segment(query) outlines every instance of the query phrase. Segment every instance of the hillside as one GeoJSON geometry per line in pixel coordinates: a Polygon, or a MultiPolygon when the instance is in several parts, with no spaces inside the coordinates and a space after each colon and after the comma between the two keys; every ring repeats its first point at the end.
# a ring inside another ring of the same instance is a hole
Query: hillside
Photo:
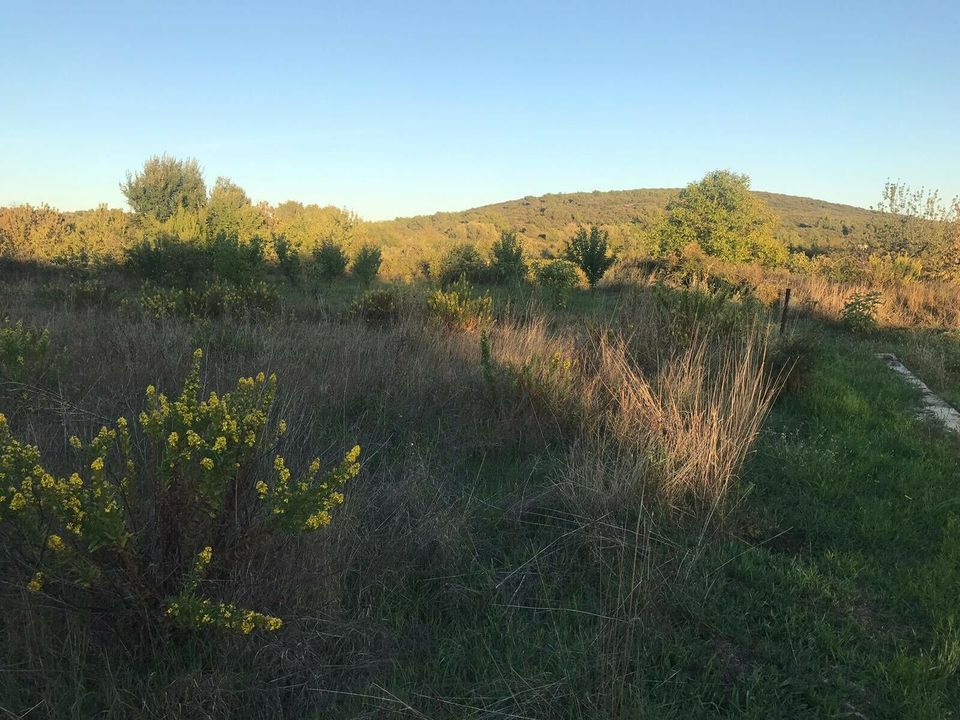
{"type": "MultiPolygon", "coordinates": [[[[533,255],[554,253],[580,224],[597,224],[606,226],[615,242],[629,250],[641,250],[649,241],[651,229],[676,189],[638,189],[621,191],[565,193],[533,196],[456,212],[445,212],[366,224],[364,231],[366,238],[384,246],[386,255],[399,265],[413,262],[415,258],[428,257],[457,242],[475,242],[482,246],[493,242],[502,228],[513,228],[519,231],[529,252],[533,255]]],[[[808,248],[830,248],[858,242],[866,235],[868,223],[875,211],[808,198],[772,193],[758,192],[782,220],[777,235],[788,246],[808,248]]]]}

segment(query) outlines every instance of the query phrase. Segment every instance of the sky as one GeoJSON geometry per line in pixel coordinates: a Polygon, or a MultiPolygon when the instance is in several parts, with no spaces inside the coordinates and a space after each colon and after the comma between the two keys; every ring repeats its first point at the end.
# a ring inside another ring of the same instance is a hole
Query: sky
{"type": "Polygon", "coordinates": [[[809,0],[794,2],[736,0],[543,2],[485,0],[430,2],[66,2],[0,0],[0,204],[45,203],[64,210],[125,205],[119,183],[153,154],[196,157],[210,187],[219,175],[239,183],[256,202],[293,200],[350,208],[369,220],[453,210],[543,193],[681,186],[714,169],[725,168],[751,175],[754,188],[865,206],[877,204],[887,179],[938,189],[948,198],[960,193],[960,3],[955,0],[809,0]]]}

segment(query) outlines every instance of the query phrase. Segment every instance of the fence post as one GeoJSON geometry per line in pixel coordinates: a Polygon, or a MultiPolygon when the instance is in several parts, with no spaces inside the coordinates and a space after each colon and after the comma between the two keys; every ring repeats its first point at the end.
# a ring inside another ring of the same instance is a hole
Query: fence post
{"type": "Polygon", "coordinates": [[[781,335],[784,333],[786,322],[787,321],[789,305],[791,296],[791,290],[789,287],[784,290],[780,323],[780,329],[779,331],[781,335]]]}

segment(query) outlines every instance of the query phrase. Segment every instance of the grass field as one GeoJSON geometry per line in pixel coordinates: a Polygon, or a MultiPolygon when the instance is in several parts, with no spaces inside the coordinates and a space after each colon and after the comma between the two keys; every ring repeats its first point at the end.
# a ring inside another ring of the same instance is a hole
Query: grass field
{"type": "MultiPolygon", "coordinates": [[[[172,395],[188,370],[194,348],[204,348],[203,389],[225,391],[240,377],[264,370],[279,377],[274,412],[291,427],[277,446],[293,467],[317,456],[332,464],[357,442],[362,466],[329,526],[314,534],[258,537],[201,584],[207,593],[283,617],[280,631],[238,636],[208,627],[193,631],[162,623],[142,637],[133,619],[50,586],[30,594],[11,536],[0,558],[4,579],[0,593],[0,714],[11,717],[666,718],[753,717],[950,718],[960,706],[960,512],[957,438],[917,420],[915,396],[873,354],[894,351],[946,399],[959,399],[955,314],[923,289],[890,290],[879,330],[853,334],[836,323],[837,301],[853,289],[795,284],[796,314],[782,338],[776,332],[775,290],[739,295],[634,275],[572,293],[564,309],[551,309],[536,287],[490,288],[493,321],[442,323],[428,309],[433,285],[397,285],[398,313],[383,321],[364,322],[349,311],[364,287],[349,281],[284,288],[277,308],[267,314],[155,319],[138,304],[138,285],[121,274],[103,275],[92,298],[58,270],[6,268],[0,282],[0,309],[9,346],[1,346],[0,406],[14,434],[38,446],[51,471],[66,475],[71,467],[70,434],[88,437],[120,415],[135,419],[148,384],[172,395]],[[48,350],[30,356],[14,323],[49,332],[48,350]],[[931,306],[944,314],[922,326],[931,306]]],[[[136,453],[149,457],[149,443],[135,432],[136,453]]]]}

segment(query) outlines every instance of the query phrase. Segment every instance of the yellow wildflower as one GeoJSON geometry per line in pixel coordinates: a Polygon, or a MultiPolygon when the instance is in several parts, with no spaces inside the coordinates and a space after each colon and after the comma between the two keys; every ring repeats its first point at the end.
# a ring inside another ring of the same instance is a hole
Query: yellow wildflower
{"type": "Polygon", "coordinates": [[[65,549],[65,545],[62,539],[59,535],[53,534],[48,537],[47,542],[47,548],[54,552],[59,552],[65,549]]]}
{"type": "Polygon", "coordinates": [[[91,464],[91,469],[97,472],[101,472],[104,468],[104,462],[103,458],[99,457],[93,460],[91,464]]]}
{"type": "Polygon", "coordinates": [[[285,420],[280,420],[278,427],[278,432],[281,436],[282,435],[286,432],[287,428],[287,424],[285,420]]]}
{"type": "Polygon", "coordinates": [[[171,432],[168,438],[168,443],[172,449],[176,446],[179,440],[179,434],[175,431],[171,432]]]}
{"type": "Polygon", "coordinates": [[[42,591],[43,581],[43,576],[41,572],[36,572],[31,580],[27,583],[26,588],[28,591],[36,593],[42,591]]]}
{"type": "Polygon", "coordinates": [[[152,397],[156,395],[156,390],[155,386],[151,384],[147,386],[146,390],[146,394],[148,397],[152,397]]]}
{"type": "Polygon", "coordinates": [[[212,470],[214,467],[214,461],[208,457],[204,457],[200,462],[201,466],[206,470],[212,470]]]}
{"type": "Polygon", "coordinates": [[[256,490],[260,498],[264,498],[268,493],[269,489],[266,483],[262,480],[258,480],[255,485],[256,490]]]}
{"type": "Polygon", "coordinates": [[[26,506],[26,499],[21,492],[15,492],[10,502],[9,506],[12,511],[18,511],[26,506]]]}
{"type": "Polygon", "coordinates": [[[219,436],[214,443],[213,448],[213,452],[221,452],[226,449],[227,443],[227,439],[223,436],[219,436]]]}
{"type": "Polygon", "coordinates": [[[199,434],[192,430],[187,430],[187,441],[190,446],[196,447],[202,444],[202,439],[199,434]]]}
{"type": "Polygon", "coordinates": [[[76,436],[71,436],[69,439],[69,444],[75,449],[81,449],[82,445],[80,439],[76,436]]]}
{"type": "Polygon", "coordinates": [[[266,629],[269,631],[275,631],[281,628],[283,623],[281,619],[276,617],[267,617],[266,622],[266,629]]]}

